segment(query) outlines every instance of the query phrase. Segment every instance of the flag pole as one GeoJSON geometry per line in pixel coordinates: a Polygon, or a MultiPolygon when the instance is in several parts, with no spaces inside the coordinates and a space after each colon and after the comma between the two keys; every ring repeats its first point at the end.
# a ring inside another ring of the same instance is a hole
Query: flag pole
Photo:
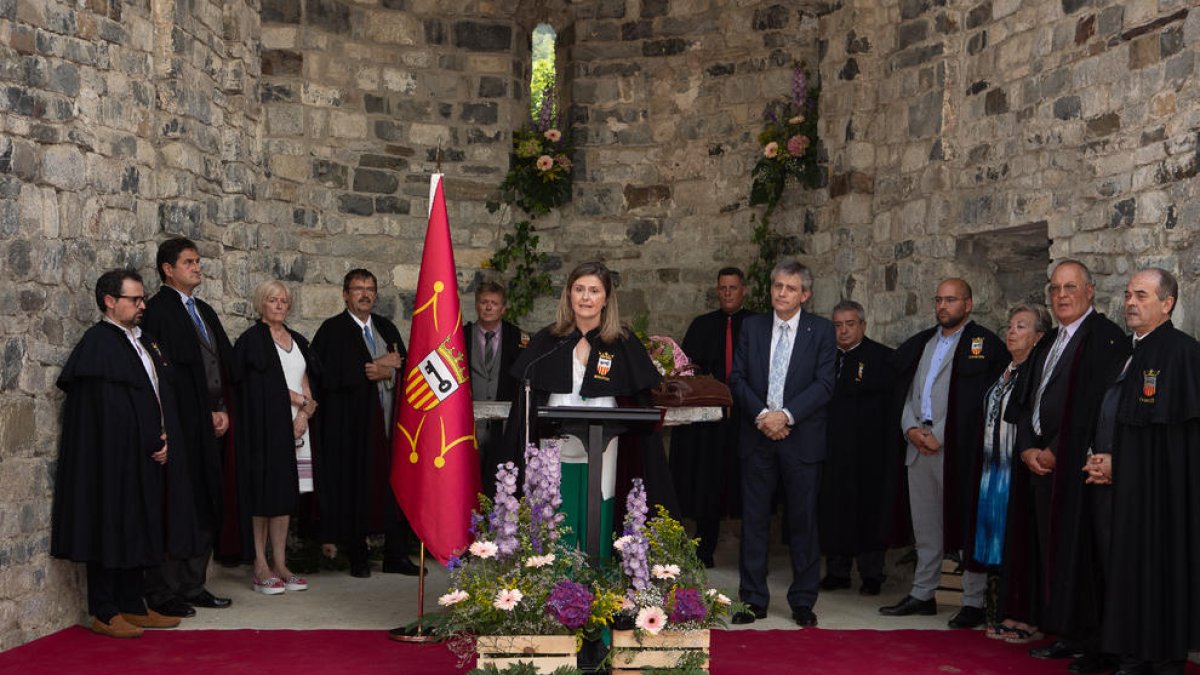
{"type": "Polygon", "coordinates": [[[416,620],[410,624],[390,630],[389,637],[392,641],[411,643],[425,643],[439,641],[439,637],[424,632],[423,611],[425,591],[426,557],[426,549],[423,541],[420,545],[418,576],[418,603],[416,620]]]}

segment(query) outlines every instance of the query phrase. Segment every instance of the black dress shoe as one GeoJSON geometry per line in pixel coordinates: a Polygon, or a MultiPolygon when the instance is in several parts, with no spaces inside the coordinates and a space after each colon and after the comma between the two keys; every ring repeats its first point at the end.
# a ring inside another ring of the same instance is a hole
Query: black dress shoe
{"type": "Polygon", "coordinates": [[[1099,654],[1086,654],[1072,660],[1068,666],[1068,671],[1074,673],[1095,673],[1108,672],[1114,669],[1118,664],[1115,659],[1099,654]]]}
{"type": "Polygon", "coordinates": [[[195,617],[195,609],[187,602],[179,598],[172,598],[160,604],[149,608],[160,614],[170,617],[183,618],[195,617]]]}
{"type": "Polygon", "coordinates": [[[880,594],[883,580],[881,579],[864,579],[859,590],[860,595],[869,596],[876,596],[880,594]]]}
{"type": "Polygon", "coordinates": [[[740,625],[753,623],[757,619],[764,619],[767,615],[767,609],[763,607],[751,604],[747,604],[747,609],[738,612],[733,615],[731,619],[731,623],[740,625]]]}
{"type": "Polygon", "coordinates": [[[981,608],[969,606],[963,606],[948,622],[949,628],[962,629],[971,629],[976,628],[983,624],[986,620],[985,611],[981,608]]]}
{"type": "Polygon", "coordinates": [[[350,568],[350,575],[357,578],[369,578],[371,575],[371,571],[369,563],[363,563],[361,564],[352,564],[350,568]]]}
{"type": "Polygon", "coordinates": [[[396,573],[408,576],[417,576],[420,572],[420,568],[410,560],[406,558],[402,558],[395,560],[385,560],[382,566],[383,573],[396,573]]]}
{"type": "Polygon", "coordinates": [[[888,616],[931,615],[936,615],[937,611],[936,601],[932,598],[924,601],[919,600],[909,595],[894,605],[882,607],[878,610],[881,615],[888,616]]]}
{"type": "Polygon", "coordinates": [[[831,575],[826,575],[820,582],[819,586],[821,590],[825,590],[829,591],[850,588],[851,582],[849,578],[839,577],[831,575]]]}
{"type": "Polygon", "coordinates": [[[1083,655],[1082,651],[1072,646],[1061,640],[1057,640],[1051,644],[1030,649],[1029,654],[1031,657],[1039,659],[1052,659],[1077,658],[1083,655]]]}
{"type": "Polygon", "coordinates": [[[817,617],[810,607],[801,607],[792,611],[792,617],[800,627],[813,627],[817,626],[817,617]]]}
{"type": "Polygon", "coordinates": [[[230,607],[232,603],[232,599],[218,597],[214,595],[206,589],[205,589],[195,596],[187,598],[186,602],[194,607],[200,607],[216,609],[221,609],[230,607]]]}

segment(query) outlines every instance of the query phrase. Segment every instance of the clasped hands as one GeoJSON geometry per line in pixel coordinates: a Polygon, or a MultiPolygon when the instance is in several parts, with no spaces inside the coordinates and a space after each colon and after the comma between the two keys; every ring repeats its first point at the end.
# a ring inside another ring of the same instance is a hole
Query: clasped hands
{"type": "Polygon", "coordinates": [[[1056,468],[1056,458],[1054,453],[1048,448],[1028,448],[1021,453],[1020,458],[1034,474],[1042,476],[1050,474],[1056,468]]]}
{"type": "Polygon", "coordinates": [[[906,436],[920,454],[927,455],[933,455],[937,453],[941,450],[941,444],[930,428],[922,427],[912,427],[907,431],[906,436]]]}
{"type": "Polygon", "coordinates": [[[1095,454],[1090,455],[1082,470],[1087,474],[1086,484],[1108,485],[1112,485],[1112,456],[1108,453],[1095,454]]]}
{"type": "Polygon", "coordinates": [[[768,411],[758,416],[755,421],[756,427],[766,436],[772,440],[781,440],[787,437],[790,433],[791,429],[788,425],[788,415],[782,411],[768,411]]]}
{"type": "Polygon", "coordinates": [[[399,369],[403,363],[399,352],[388,352],[388,353],[372,361],[367,362],[364,366],[364,371],[367,378],[371,381],[375,382],[390,379],[393,375],[395,369],[399,369]]]}

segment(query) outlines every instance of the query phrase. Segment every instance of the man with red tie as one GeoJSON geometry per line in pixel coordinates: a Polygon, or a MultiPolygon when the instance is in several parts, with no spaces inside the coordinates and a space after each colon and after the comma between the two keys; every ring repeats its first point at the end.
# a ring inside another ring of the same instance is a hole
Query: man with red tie
{"type": "MultiPolygon", "coordinates": [[[[708,568],[714,566],[714,552],[717,544],[721,517],[736,510],[739,503],[738,480],[736,410],[723,421],[677,427],[672,433],[670,465],[684,517],[694,518],[697,524],[696,535],[700,541],[697,553],[708,568]]],[[[687,331],[681,346],[700,373],[708,373],[726,384],[732,367],[733,352],[743,319],[753,313],[742,307],[747,290],[743,271],[736,267],[725,267],[718,271],[716,290],[719,309],[694,318],[687,331]]]]}

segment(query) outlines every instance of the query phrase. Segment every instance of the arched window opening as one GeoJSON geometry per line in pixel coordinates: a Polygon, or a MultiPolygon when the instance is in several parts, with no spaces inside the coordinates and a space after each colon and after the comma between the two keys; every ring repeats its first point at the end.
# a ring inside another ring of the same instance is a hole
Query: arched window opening
{"type": "Polygon", "coordinates": [[[555,59],[557,34],[553,27],[545,23],[540,23],[532,33],[532,63],[530,87],[530,115],[539,128],[547,128],[554,125],[558,115],[558,104],[556,92],[556,84],[557,80],[555,59]]]}

